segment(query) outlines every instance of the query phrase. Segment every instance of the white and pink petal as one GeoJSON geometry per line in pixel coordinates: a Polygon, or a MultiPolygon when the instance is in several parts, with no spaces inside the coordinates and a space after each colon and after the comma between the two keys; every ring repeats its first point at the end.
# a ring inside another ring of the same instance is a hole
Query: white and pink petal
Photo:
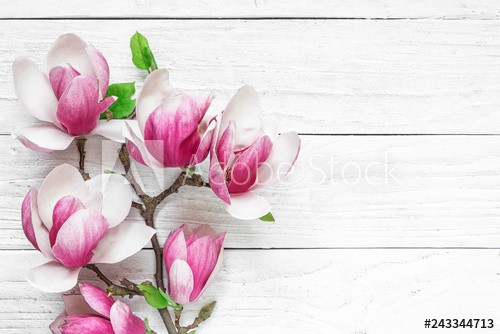
{"type": "Polygon", "coordinates": [[[57,104],[57,99],[53,91],[47,75],[38,69],[37,65],[25,57],[17,57],[13,64],[14,83],[16,94],[21,102],[32,115],[42,121],[58,124],[56,116],[57,104]]]}
{"type": "Polygon", "coordinates": [[[169,289],[169,293],[173,300],[181,304],[186,304],[190,302],[190,297],[194,287],[194,282],[193,273],[189,265],[186,261],[180,259],[176,259],[173,263],[168,273],[169,289]]]}
{"type": "Polygon", "coordinates": [[[129,182],[122,176],[118,174],[101,174],[86,181],[87,185],[91,191],[99,191],[103,194],[102,203],[102,214],[106,219],[110,228],[120,224],[127,216],[130,210],[132,201],[132,189],[129,182]]]}
{"type": "Polygon", "coordinates": [[[238,219],[244,220],[248,220],[257,219],[265,215],[270,212],[270,205],[268,201],[264,198],[258,195],[251,192],[247,192],[239,194],[231,194],[231,205],[226,205],[226,209],[229,214],[238,219]]]}
{"type": "Polygon", "coordinates": [[[114,304],[111,309],[110,320],[115,334],[142,334],[146,332],[146,328],[145,324],[143,320],[133,314],[130,308],[130,306],[123,302],[118,300],[114,304]]]}
{"type": "Polygon", "coordinates": [[[109,230],[98,244],[94,251],[94,256],[91,262],[94,263],[117,263],[133,255],[147,245],[151,238],[156,232],[153,228],[147,226],[141,223],[135,223],[125,222],[109,230]]]}
{"type": "Polygon", "coordinates": [[[34,268],[29,271],[27,279],[30,284],[43,292],[50,293],[58,293],[70,290],[76,285],[81,268],[68,268],[58,262],[52,261],[34,268]]]}
{"type": "Polygon", "coordinates": [[[49,230],[52,228],[52,217],[54,208],[57,202],[63,197],[70,195],[80,199],[85,199],[91,194],[83,179],[78,169],[68,164],[63,164],[56,167],[47,175],[39,189],[38,204],[38,209],[41,219],[49,230]]]}
{"type": "Polygon", "coordinates": [[[107,221],[101,213],[91,209],[84,209],[78,211],[71,216],[69,218],[60,229],[57,235],[56,241],[52,249],[55,257],[63,264],[68,267],[80,267],[89,263],[94,255],[93,251],[97,246],[100,240],[103,238],[109,227],[107,221]]]}

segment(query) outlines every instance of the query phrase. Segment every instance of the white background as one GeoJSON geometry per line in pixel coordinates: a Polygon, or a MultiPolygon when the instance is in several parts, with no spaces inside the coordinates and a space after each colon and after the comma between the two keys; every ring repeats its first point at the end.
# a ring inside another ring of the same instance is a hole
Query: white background
{"type": "MultiPolygon", "coordinates": [[[[179,223],[209,223],[219,230],[228,230],[224,267],[199,303],[188,307],[191,311],[216,298],[219,303],[214,315],[197,333],[203,334],[280,333],[376,334],[409,333],[500,333],[500,141],[500,4],[497,0],[406,0],[326,0],[304,1],[266,0],[153,0],[65,1],[0,1],[0,333],[48,333],[47,326],[62,309],[59,295],[42,294],[25,283],[26,270],[43,261],[23,236],[20,220],[20,205],[29,186],[38,186],[50,169],[63,162],[78,163],[75,145],[64,152],[40,155],[24,148],[9,135],[17,128],[36,121],[22,109],[14,94],[11,65],[17,55],[26,55],[42,66],[51,43],[60,33],[75,32],[97,47],[110,62],[112,82],[136,81],[140,87],[146,75],[133,67],[128,47],[129,38],[137,29],[147,36],[160,66],[170,68],[173,85],[181,89],[214,91],[214,108],[222,108],[238,87],[249,82],[261,93],[265,113],[278,118],[283,131],[298,130],[304,144],[295,171],[282,184],[263,193],[271,201],[277,224],[232,219],[209,189],[184,189],[167,200],[157,217],[161,242],[179,223]],[[495,330],[424,329],[425,318],[493,318],[497,323],[495,330]]],[[[146,249],[117,267],[102,267],[114,280],[124,276],[141,282],[152,275],[152,252],[146,249]]],[[[96,138],[88,142],[88,169],[94,175],[102,170],[101,140],[96,138]]],[[[160,332],[160,320],[154,312],[145,312],[145,304],[133,302],[134,308],[160,332]]],[[[133,210],[129,219],[141,219],[133,210]]],[[[83,275],[94,281],[93,274],[83,275]]]]}

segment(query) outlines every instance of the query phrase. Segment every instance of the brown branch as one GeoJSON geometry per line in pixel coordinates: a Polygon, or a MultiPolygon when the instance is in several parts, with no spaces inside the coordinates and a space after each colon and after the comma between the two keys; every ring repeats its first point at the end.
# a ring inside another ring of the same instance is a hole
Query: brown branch
{"type": "Polygon", "coordinates": [[[130,157],[126,148],[126,144],[122,144],[120,149],[119,152],[119,158],[124,168],[125,172],[125,173],[124,177],[129,181],[131,185],[134,190],[142,200],[142,196],[147,196],[142,190],[142,189],[133,176],[130,169],[131,168],[131,164],[130,157]]]}
{"type": "Polygon", "coordinates": [[[76,140],[77,144],[77,148],[79,153],[79,170],[84,180],[86,180],[90,179],[89,174],[85,172],[85,156],[86,158],[85,144],[87,140],[85,137],[78,137],[76,140]]]}
{"type": "MultiPolygon", "coordinates": [[[[154,215],[157,205],[161,202],[155,197],[151,197],[143,192],[130,171],[131,165],[130,157],[124,143],[119,150],[119,157],[125,171],[125,176],[130,183],[137,194],[140,197],[144,204],[139,207],[141,214],[145,221],[146,225],[155,228],[154,219],[154,215]]],[[[154,275],[157,287],[165,292],[165,287],[163,277],[163,257],[162,250],[157,236],[155,233],[151,239],[151,241],[155,256],[155,264],[156,270],[154,275]]],[[[158,311],[169,334],[176,334],[178,333],[167,307],[163,309],[159,309],[158,311]]],[[[168,196],[167,194],[164,198],[168,196]]]]}
{"type": "MultiPolygon", "coordinates": [[[[136,295],[143,295],[138,289],[131,289],[125,286],[118,285],[113,283],[110,279],[105,276],[95,264],[88,264],[84,267],[94,272],[98,277],[101,280],[107,285],[107,292],[112,295],[119,296],[128,296],[131,298],[136,295]]],[[[129,283],[131,281],[125,280],[129,283]]]]}

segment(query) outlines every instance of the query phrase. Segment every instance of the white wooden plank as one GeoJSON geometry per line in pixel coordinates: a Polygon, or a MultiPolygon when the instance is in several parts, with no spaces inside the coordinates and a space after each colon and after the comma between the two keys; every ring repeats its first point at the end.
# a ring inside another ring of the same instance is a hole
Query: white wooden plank
{"type": "Polygon", "coordinates": [[[267,114],[277,116],[285,130],[295,129],[303,133],[406,133],[447,134],[460,133],[500,133],[500,21],[461,21],[398,20],[380,21],[356,20],[232,20],[228,21],[212,20],[115,20],[93,21],[80,20],[36,21],[0,21],[0,43],[4,46],[0,58],[0,133],[8,133],[19,126],[35,122],[22,109],[15,96],[11,76],[11,63],[17,55],[27,55],[41,64],[50,45],[57,36],[65,32],[76,32],[97,46],[105,54],[111,65],[112,82],[135,81],[142,84],[145,74],[133,68],[128,48],[129,38],[137,29],[148,36],[160,65],[171,68],[173,84],[181,89],[209,89],[217,95],[213,108],[222,109],[237,88],[246,83],[253,84],[263,95],[263,104],[267,114]]]}
{"type": "MultiPolygon", "coordinates": [[[[493,318],[497,323],[500,306],[498,273],[500,268],[497,250],[278,250],[226,251],[222,270],[200,301],[187,307],[186,322],[193,318],[195,309],[215,298],[219,302],[213,317],[196,333],[205,334],[260,333],[264,334],[279,333],[299,334],[305,332],[347,334],[357,333],[412,334],[424,334],[424,319],[429,318],[493,318]]],[[[24,279],[27,269],[41,262],[35,251],[1,251],[0,262],[4,269],[0,273],[0,334],[26,333],[35,334],[47,333],[47,326],[62,309],[59,295],[40,293],[29,286],[24,279]]],[[[139,282],[152,277],[152,251],[143,251],[115,267],[102,267],[114,280],[125,276],[139,282]]],[[[158,316],[142,302],[131,301],[132,306],[140,316],[149,318],[152,326],[162,333],[158,316]]],[[[494,330],[452,330],[457,333],[483,332],[499,334],[500,330],[496,324],[494,330]]],[[[83,278],[95,279],[92,273],[85,272],[83,278]]],[[[451,331],[432,329],[433,333],[446,333],[451,331]]]]}
{"type": "Polygon", "coordinates": [[[168,1],[134,0],[123,1],[117,0],[99,1],[95,0],[85,1],[79,0],[70,2],[61,0],[45,0],[42,7],[37,0],[29,0],[18,2],[3,0],[0,3],[0,18],[37,18],[42,17],[55,18],[67,17],[76,18],[95,17],[104,18],[108,17],[133,18],[143,17],[186,18],[206,17],[215,18],[223,17],[227,18],[242,17],[254,18],[293,17],[369,18],[415,18],[462,19],[466,18],[483,19],[498,19],[500,12],[500,4],[494,0],[467,0],[451,1],[413,0],[409,1],[387,0],[376,1],[364,0],[353,0],[349,1],[335,0],[292,1],[282,0],[194,0],[190,1],[174,0],[168,1]]]}
{"type": "MultiPolygon", "coordinates": [[[[223,203],[209,189],[187,188],[170,197],[157,215],[160,240],[164,239],[171,230],[183,223],[209,223],[218,229],[228,231],[227,247],[260,248],[369,247],[498,247],[500,243],[500,150],[496,136],[303,136],[303,146],[296,168],[281,184],[261,193],[270,200],[277,223],[273,225],[259,221],[238,221],[225,213],[223,203]]],[[[67,162],[77,165],[77,154],[74,145],[66,152],[39,154],[27,150],[10,137],[0,136],[2,151],[2,162],[0,173],[0,216],[3,232],[0,236],[0,248],[31,248],[23,235],[20,225],[20,205],[29,186],[38,186],[45,175],[56,165],[67,162]]],[[[93,139],[88,142],[87,169],[94,175],[104,169],[111,169],[114,163],[116,145],[107,146],[102,154],[100,140],[93,139]]],[[[139,174],[153,194],[161,189],[151,171],[143,167],[139,174]]],[[[170,169],[164,183],[179,172],[170,169]]],[[[134,209],[130,219],[140,219],[134,209]]]]}

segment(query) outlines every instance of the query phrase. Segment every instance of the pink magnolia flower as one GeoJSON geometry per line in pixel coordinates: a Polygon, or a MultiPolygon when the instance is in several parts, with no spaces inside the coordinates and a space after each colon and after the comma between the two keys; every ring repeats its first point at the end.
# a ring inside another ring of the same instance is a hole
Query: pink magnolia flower
{"type": "Polygon", "coordinates": [[[122,223],[131,208],[132,194],[130,184],[119,174],[102,174],[85,182],[77,169],[66,163],[55,168],[47,175],[39,189],[31,188],[24,199],[22,206],[22,226],[27,239],[50,261],[31,270],[28,275],[28,281],[37,288],[45,292],[63,292],[75,287],[81,268],[90,263],[116,263],[134,254],[145,246],[155,232],[152,228],[139,223],[122,223]]]}
{"type": "Polygon", "coordinates": [[[64,303],[65,311],[49,326],[53,334],[59,334],[146,334],[146,327],[143,321],[132,313],[130,307],[125,303],[121,301],[114,301],[106,292],[95,286],[90,284],[80,284],[80,294],[64,294],[62,297],[64,303]]]}
{"type": "Polygon", "coordinates": [[[172,232],[166,241],[164,249],[164,260],[168,277],[169,293],[173,300],[180,304],[184,304],[196,301],[204,291],[208,284],[213,278],[217,272],[222,262],[222,254],[223,250],[222,246],[226,232],[217,235],[215,231],[208,225],[202,225],[194,229],[185,224],[175,231],[172,232]]]}
{"type": "Polygon", "coordinates": [[[47,152],[66,149],[76,136],[101,135],[114,140],[123,141],[122,130],[122,121],[116,120],[111,121],[99,120],[100,114],[108,108],[115,100],[111,97],[103,99],[109,83],[109,68],[105,58],[95,47],[89,45],[75,34],[67,34],[59,37],[53,45],[47,56],[47,65],[48,75],[38,69],[37,65],[26,57],[19,57],[14,61],[13,68],[15,88],[18,98],[29,112],[35,117],[44,123],[24,128],[19,131],[17,137],[24,146],[36,151],[47,152]]]}
{"type": "Polygon", "coordinates": [[[216,195],[227,203],[226,209],[233,216],[240,219],[255,219],[263,216],[270,212],[270,206],[267,200],[251,191],[261,187],[273,185],[279,181],[281,172],[285,174],[289,172],[296,160],[300,149],[300,138],[296,132],[288,132],[279,134],[276,120],[262,117],[262,111],[258,95],[253,86],[242,86],[228,104],[218,120],[217,136],[214,138],[211,150],[209,178],[210,185],[216,195]]]}
{"type": "Polygon", "coordinates": [[[196,95],[190,95],[183,93],[176,94],[169,81],[169,72],[163,68],[153,72],[149,75],[137,100],[136,117],[137,123],[128,122],[125,136],[127,140],[127,147],[130,154],[136,161],[153,168],[178,167],[193,165],[202,161],[207,157],[214,131],[213,127],[209,127],[209,118],[205,117],[213,97],[212,93],[200,93],[196,95]]]}

